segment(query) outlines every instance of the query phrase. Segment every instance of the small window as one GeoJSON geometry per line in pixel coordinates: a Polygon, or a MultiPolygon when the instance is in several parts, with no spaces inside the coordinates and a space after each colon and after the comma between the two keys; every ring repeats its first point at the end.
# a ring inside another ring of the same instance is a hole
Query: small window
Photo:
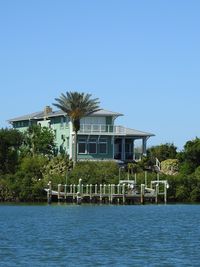
{"type": "Polygon", "coordinates": [[[96,138],[92,138],[89,140],[88,147],[89,154],[96,154],[97,152],[97,147],[96,138]]]}
{"type": "Polygon", "coordinates": [[[99,141],[99,153],[102,154],[107,154],[107,139],[105,138],[101,138],[99,141]]]}
{"type": "Polygon", "coordinates": [[[87,153],[86,146],[86,140],[82,138],[81,137],[78,141],[78,153],[81,154],[86,154],[87,153]]]}

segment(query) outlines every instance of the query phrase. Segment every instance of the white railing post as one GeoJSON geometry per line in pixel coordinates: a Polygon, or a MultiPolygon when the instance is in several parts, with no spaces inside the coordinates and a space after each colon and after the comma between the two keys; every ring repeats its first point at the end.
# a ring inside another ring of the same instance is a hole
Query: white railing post
{"type": "Polygon", "coordinates": [[[102,184],[100,184],[100,203],[102,203],[102,184]]]}
{"type": "Polygon", "coordinates": [[[71,183],[70,188],[70,194],[72,194],[73,190],[73,185],[71,183]]]}
{"type": "Polygon", "coordinates": [[[95,184],[95,195],[97,195],[97,184],[95,184]]]}
{"type": "Polygon", "coordinates": [[[92,199],[92,184],[90,184],[90,202],[92,199]]]}
{"type": "Polygon", "coordinates": [[[104,189],[103,190],[105,196],[106,193],[106,184],[104,184],[104,189]]]}
{"type": "Polygon", "coordinates": [[[88,196],[88,187],[89,185],[87,183],[86,188],[86,193],[88,196]]]}

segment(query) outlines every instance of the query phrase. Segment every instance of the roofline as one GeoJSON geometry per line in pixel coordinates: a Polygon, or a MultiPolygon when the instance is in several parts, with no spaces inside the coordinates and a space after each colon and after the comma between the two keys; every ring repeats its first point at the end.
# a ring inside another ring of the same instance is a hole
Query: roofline
{"type": "MultiPolygon", "coordinates": [[[[68,116],[66,112],[65,114],[62,110],[57,110],[53,112],[46,115],[42,114],[44,112],[42,111],[41,111],[33,113],[26,115],[24,115],[25,118],[22,116],[7,120],[10,123],[20,121],[22,121],[37,120],[45,118],[57,117],[68,116]]],[[[115,119],[120,116],[124,116],[122,115],[124,114],[115,112],[105,110],[105,113],[108,112],[112,113],[114,114],[96,114],[98,111],[95,112],[88,115],[89,116],[83,116],[86,117],[93,116],[97,116],[99,117],[104,116],[108,117],[110,116],[115,117],[115,119]]],[[[104,109],[100,109],[99,111],[103,110],[104,112],[104,109]]]]}

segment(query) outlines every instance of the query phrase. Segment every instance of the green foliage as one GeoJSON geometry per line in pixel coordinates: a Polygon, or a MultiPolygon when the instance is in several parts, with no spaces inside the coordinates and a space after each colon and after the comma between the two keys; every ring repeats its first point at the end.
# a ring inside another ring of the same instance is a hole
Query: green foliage
{"type": "Polygon", "coordinates": [[[23,173],[26,173],[30,175],[32,180],[37,181],[43,178],[43,169],[49,161],[48,158],[47,158],[43,156],[38,156],[32,157],[28,156],[30,157],[23,158],[21,162],[21,164],[19,170],[20,171],[23,173]]]}
{"type": "Polygon", "coordinates": [[[194,140],[186,142],[183,152],[181,152],[178,156],[179,159],[181,163],[182,163],[181,168],[182,173],[186,173],[189,174],[193,173],[198,166],[200,166],[200,139],[198,138],[194,139],[194,140]]]}
{"type": "Polygon", "coordinates": [[[52,182],[52,186],[57,186],[59,183],[64,184],[66,183],[66,177],[68,172],[72,169],[73,163],[69,158],[68,156],[60,155],[49,160],[49,161],[43,168],[43,175],[46,185],[50,181],[52,182]]]}
{"type": "Polygon", "coordinates": [[[179,170],[179,161],[176,159],[168,159],[166,160],[161,162],[161,172],[168,175],[174,175],[178,174],[179,170]]]}
{"type": "Polygon", "coordinates": [[[165,160],[168,159],[175,159],[177,155],[177,147],[173,146],[175,145],[173,144],[165,143],[167,144],[162,144],[158,146],[154,146],[147,150],[147,154],[148,158],[154,158],[152,159],[158,158],[158,159],[160,162],[165,160]]]}
{"type": "Polygon", "coordinates": [[[150,180],[156,180],[158,175],[154,171],[156,156],[161,162],[161,169],[164,173],[160,173],[160,180],[168,180],[169,185],[168,194],[169,201],[186,202],[200,202],[200,138],[187,142],[183,151],[177,154],[176,147],[172,144],[166,144],[148,149],[148,156],[143,158],[140,162],[129,163],[125,169],[119,168],[119,166],[113,162],[98,161],[78,162],[73,170],[72,161],[65,155],[53,156],[54,142],[54,137],[52,132],[47,128],[43,128],[35,126],[27,130],[25,136],[16,130],[0,129],[0,201],[31,201],[46,200],[46,194],[43,189],[47,187],[48,182],[51,181],[54,189],[56,189],[59,183],[64,184],[78,184],[80,177],[83,184],[117,184],[119,180],[119,173],[121,179],[135,179],[135,173],[137,173],[137,184],[139,185],[145,182],[145,175],[144,170],[148,170],[147,181],[150,187],[150,180]],[[22,143],[24,144],[22,149],[22,143]]]}
{"type": "Polygon", "coordinates": [[[13,173],[15,172],[18,164],[18,149],[22,143],[23,139],[22,134],[18,131],[14,129],[1,129],[0,132],[0,174],[13,173]]]}
{"type": "Polygon", "coordinates": [[[143,156],[141,160],[142,161],[137,162],[137,167],[138,165],[136,172],[141,172],[143,170],[154,171],[155,169],[155,157],[154,157],[149,154],[148,156],[143,156]]]}
{"type": "Polygon", "coordinates": [[[51,128],[43,127],[42,127],[38,125],[31,125],[24,134],[24,146],[21,148],[22,156],[31,155],[36,155],[43,154],[41,155],[51,156],[54,154],[55,148],[54,132],[51,128]]]}
{"type": "Polygon", "coordinates": [[[89,162],[78,162],[72,172],[70,173],[69,178],[69,183],[76,184],[78,184],[78,182],[80,178],[82,179],[82,183],[87,184],[102,184],[106,183],[107,184],[118,183],[119,177],[119,168],[117,164],[113,162],[103,162],[97,161],[91,162],[87,161],[89,162]]]}
{"type": "Polygon", "coordinates": [[[12,184],[8,177],[3,177],[5,178],[0,179],[0,197],[1,201],[29,201],[44,200],[46,199],[46,195],[44,191],[44,184],[42,180],[34,181],[33,181],[31,176],[28,174],[27,176],[26,174],[17,172],[19,173],[15,174],[13,178],[14,178],[12,184]]]}
{"type": "Polygon", "coordinates": [[[132,174],[137,173],[142,171],[141,165],[137,163],[128,163],[127,167],[129,174],[132,174]]]}

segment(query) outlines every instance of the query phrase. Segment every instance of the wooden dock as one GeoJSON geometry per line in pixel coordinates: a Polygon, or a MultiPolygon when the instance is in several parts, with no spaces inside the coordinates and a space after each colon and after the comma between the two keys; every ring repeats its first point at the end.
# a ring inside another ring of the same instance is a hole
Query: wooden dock
{"type": "Polygon", "coordinates": [[[49,188],[44,190],[47,192],[47,199],[48,203],[51,203],[53,199],[57,199],[58,202],[62,201],[80,204],[83,203],[99,203],[122,204],[132,204],[139,203],[143,204],[146,202],[154,203],[158,203],[158,200],[162,198],[164,203],[167,204],[167,192],[168,184],[166,180],[158,181],[151,181],[151,186],[149,189],[144,183],[138,186],[132,181],[122,181],[118,184],[105,184],[95,185],[89,184],[83,185],[81,179],[79,179],[79,184],[63,185],[59,184],[56,190],[52,190],[51,182],[48,183],[49,188]],[[163,185],[161,191],[160,187],[161,183],[163,185]]]}

